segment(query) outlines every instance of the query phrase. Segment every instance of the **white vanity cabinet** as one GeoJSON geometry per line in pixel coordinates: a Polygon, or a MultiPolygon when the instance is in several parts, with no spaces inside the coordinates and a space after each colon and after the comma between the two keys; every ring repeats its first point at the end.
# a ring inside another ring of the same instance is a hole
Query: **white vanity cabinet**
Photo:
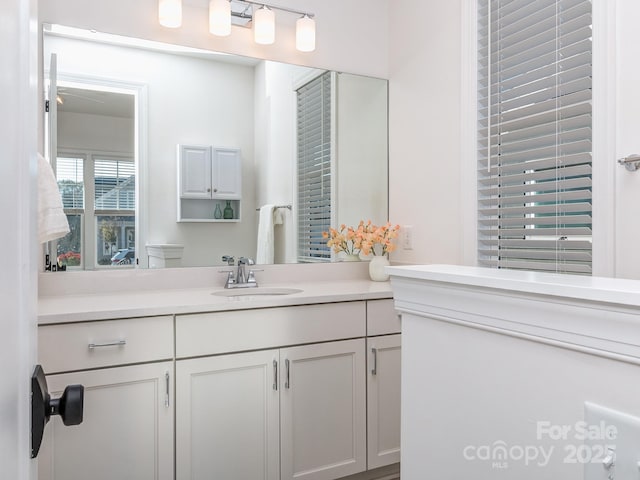
{"type": "Polygon", "coordinates": [[[77,427],[63,427],[59,417],[51,418],[39,456],[39,480],[111,480],[207,480],[213,478],[240,480],[333,480],[356,474],[359,480],[398,478],[400,427],[400,322],[391,299],[361,300],[122,319],[39,325],[39,362],[43,365],[52,394],[58,397],[67,384],[85,385],[84,422],[77,427]]]}
{"type": "Polygon", "coordinates": [[[393,299],[367,301],[367,444],[368,448],[367,461],[368,470],[400,462],[401,363],[401,352],[400,317],[394,310],[393,299]]]}
{"type": "Polygon", "coordinates": [[[316,480],[334,479],[366,470],[365,301],[176,316],[177,379],[176,424],[177,479],[229,478],[240,479],[264,478],[269,480],[301,478],[316,480]],[[231,350],[248,350],[261,348],[271,349],[241,353],[225,353],[231,350]],[[185,359],[181,356],[216,355],[185,359]]]}
{"type": "Polygon", "coordinates": [[[47,426],[39,457],[39,480],[110,480],[116,478],[123,480],[173,480],[174,460],[173,447],[174,443],[173,386],[174,371],[173,356],[173,320],[170,316],[39,326],[39,360],[46,372],[61,372],[47,375],[49,389],[53,397],[60,396],[65,386],[71,384],[81,384],[85,387],[83,424],[66,428],[58,416],[53,417],[47,426]]]}
{"type": "Polygon", "coordinates": [[[278,350],[262,351],[180,360],[176,364],[176,462],[178,479],[251,479],[278,480],[280,468],[279,445],[279,392],[277,382],[278,350]]]}
{"type": "Polygon", "coordinates": [[[344,341],[309,345],[282,349],[280,353],[282,372],[280,380],[281,392],[280,400],[281,430],[281,480],[301,479],[316,480],[334,479],[366,470],[366,411],[364,338],[344,341]]]}
{"type": "Polygon", "coordinates": [[[173,478],[173,417],[172,394],[173,362],[156,363],[46,376],[51,395],[59,397],[67,384],[84,384],[84,416],[82,424],[72,427],[65,427],[59,417],[53,417],[47,426],[38,464],[39,480],[113,480],[169,480],[173,478]]]}
{"type": "Polygon", "coordinates": [[[303,478],[316,480],[336,478],[366,470],[364,338],[279,349],[182,360],[177,361],[176,433],[177,478],[198,480],[211,478],[260,479],[270,480],[303,478]]]}
{"type": "Polygon", "coordinates": [[[178,221],[203,222],[228,222],[239,221],[242,192],[241,163],[241,157],[238,149],[193,145],[178,145],[178,221]],[[233,217],[229,219],[222,218],[227,202],[233,211],[233,217]],[[220,213],[220,218],[216,218],[216,209],[220,213]]]}

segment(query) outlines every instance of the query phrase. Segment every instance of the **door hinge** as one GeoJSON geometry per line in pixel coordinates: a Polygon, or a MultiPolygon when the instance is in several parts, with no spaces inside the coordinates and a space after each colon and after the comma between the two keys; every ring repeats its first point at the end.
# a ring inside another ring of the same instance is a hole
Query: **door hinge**
{"type": "Polygon", "coordinates": [[[50,110],[50,107],[49,100],[45,100],[45,111],[47,114],[50,110]]]}

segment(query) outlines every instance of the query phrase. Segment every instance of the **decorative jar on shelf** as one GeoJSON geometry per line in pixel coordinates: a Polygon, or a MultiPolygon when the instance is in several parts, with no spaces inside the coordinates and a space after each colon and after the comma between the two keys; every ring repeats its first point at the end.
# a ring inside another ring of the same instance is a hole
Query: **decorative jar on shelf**
{"type": "Polygon", "coordinates": [[[357,262],[361,260],[359,254],[345,254],[342,260],[342,261],[347,262],[357,262]]]}
{"type": "Polygon", "coordinates": [[[390,265],[389,261],[386,255],[381,256],[373,256],[369,264],[369,273],[371,280],[376,281],[386,281],[389,279],[389,275],[385,271],[385,267],[390,265]]]}
{"type": "Polygon", "coordinates": [[[223,215],[222,210],[219,203],[217,201],[216,204],[214,212],[214,218],[217,219],[221,219],[223,215]]]}
{"type": "Polygon", "coordinates": [[[229,200],[226,200],[226,205],[223,212],[223,218],[226,219],[233,219],[234,217],[234,213],[233,209],[229,200]]]}

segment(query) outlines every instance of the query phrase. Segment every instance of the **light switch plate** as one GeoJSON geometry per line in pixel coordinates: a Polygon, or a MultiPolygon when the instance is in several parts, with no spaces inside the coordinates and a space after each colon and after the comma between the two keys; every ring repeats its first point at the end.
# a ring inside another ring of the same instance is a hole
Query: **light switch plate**
{"type": "Polygon", "coordinates": [[[585,402],[585,413],[586,433],[583,447],[577,446],[576,459],[584,464],[584,480],[615,480],[640,479],[640,471],[639,467],[640,457],[640,418],[589,402],[585,402]],[[613,464],[608,470],[603,463],[608,453],[608,447],[615,452],[615,459],[613,464]]]}

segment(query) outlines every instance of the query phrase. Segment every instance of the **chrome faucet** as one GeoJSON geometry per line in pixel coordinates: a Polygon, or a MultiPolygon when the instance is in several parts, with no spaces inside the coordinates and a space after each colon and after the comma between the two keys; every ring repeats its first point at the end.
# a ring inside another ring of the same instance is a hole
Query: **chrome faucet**
{"type": "MultiPolygon", "coordinates": [[[[259,270],[249,270],[248,275],[245,270],[245,265],[254,265],[255,263],[252,258],[244,257],[240,257],[237,261],[237,268],[235,273],[233,269],[229,270],[222,270],[221,273],[228,273],[227,280],[225,284],[225,288],[242,288],[257,287],[258,285],[255,276],[255,271],[261,271],[259,270]]],[[[228,255],[226,255],[221,258],[230,266],[234,266],[235,258],[228,255]]]]}

